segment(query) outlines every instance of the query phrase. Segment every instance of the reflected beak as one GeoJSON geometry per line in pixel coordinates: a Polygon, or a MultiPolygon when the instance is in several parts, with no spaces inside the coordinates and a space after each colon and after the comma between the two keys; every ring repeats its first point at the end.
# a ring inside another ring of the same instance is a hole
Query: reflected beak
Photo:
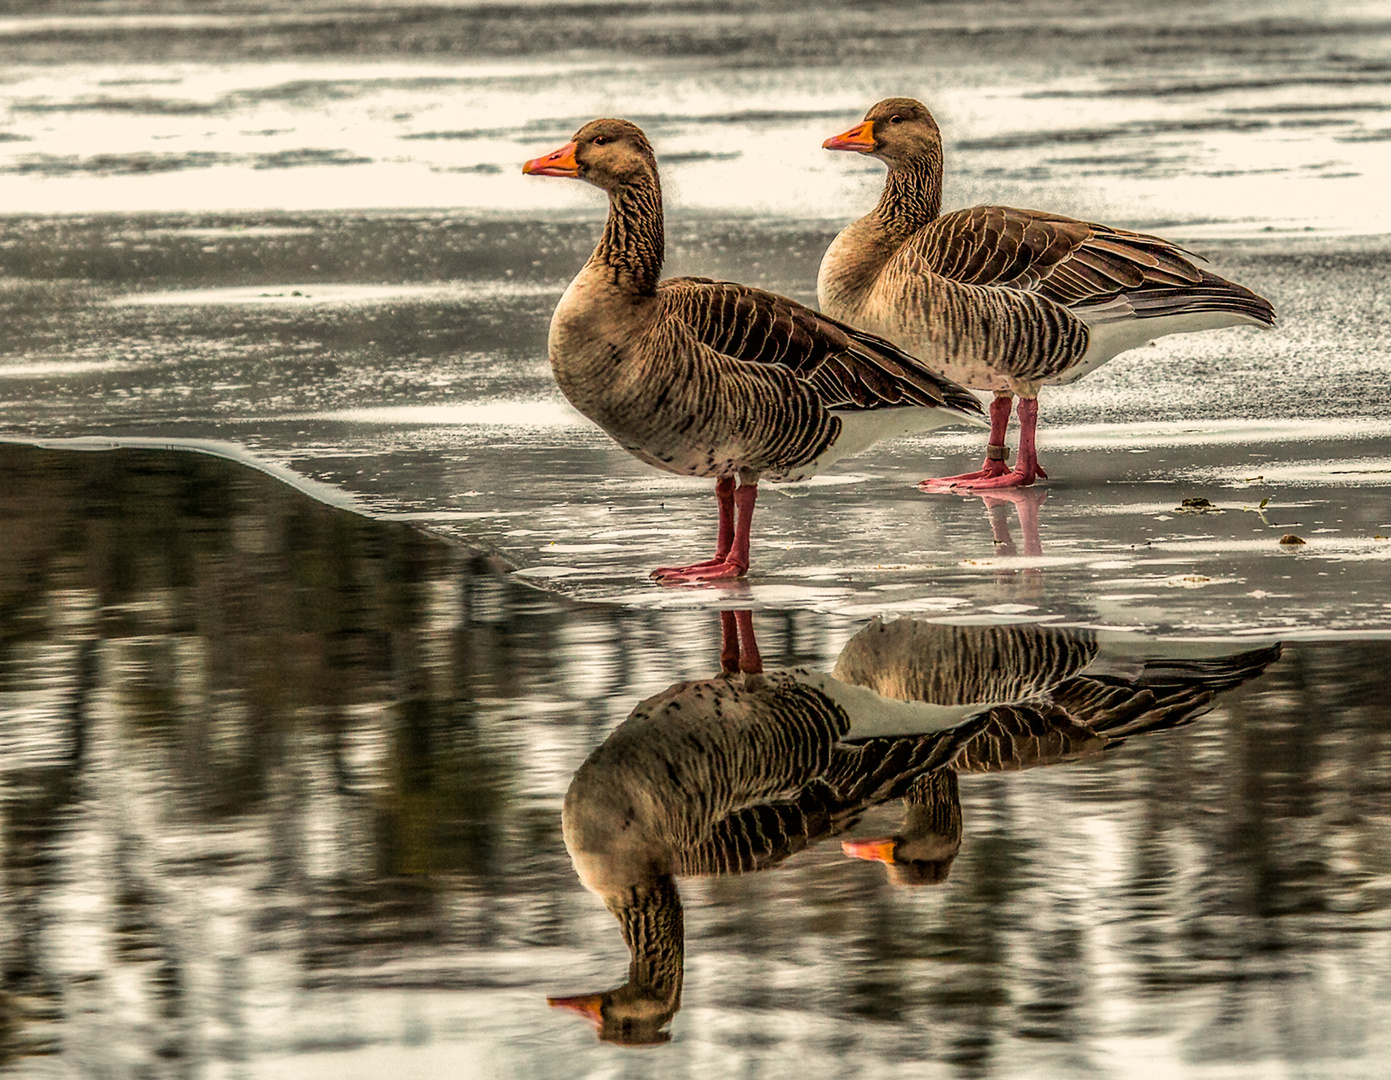
{"type": "Polygon", "coordinates": [[[542,176],[579,177],[579,165],[575,157],[576,143],[572,141],[549,154],[529,160],[523,166],[524,174],[542,176]]]}
{"type": "Polygon", "coordinates": [[[842,851],[846,856],[869,861],[878,861],[890,865],[894,863],[895,838],[886,838],[856,841],[842,841],[842,851]]]}
{"type": "Polygon", "coordinates": [[[827,139],[823,144],[823,148],[834,150],[856,151],[863,153],[868,153],[874,150],[876,145],[873,133],[873,123],[867,120],[843,133],[827,139]]]}
{"type": "Polygon", "coordinates": [[[602,1006],[602,994],[587,994],[567,997],[547,997],[548,1006],[566,1009],[582,1016],[598,1030],[603,1027],[602,1006]]]}

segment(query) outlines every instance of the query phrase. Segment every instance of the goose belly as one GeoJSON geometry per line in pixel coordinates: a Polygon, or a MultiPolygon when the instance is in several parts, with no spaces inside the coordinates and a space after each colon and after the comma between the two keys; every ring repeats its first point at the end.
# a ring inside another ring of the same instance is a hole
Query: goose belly
{"type": "Polygon", "coordinates": [[[1045,382],[1062,385],[1070,383],[1124,352],[1146,345],[1158,338],[1172,334],[1191,333],[1242,325],[1260,325],[1257,321],[1241,314],[1220,312],[1196,312],[1141,319],[1132,317],[1113,320],[1087,320],[1090,337],[1088,348],[1078,362],[1045,382]]]}
{"type": "Polygon", "coordinates": [[[862,452],[880,441],[905,435],[920,433],[951,425],[974,424],[983,425],[983,421],[952,409],[911,406],[863,411],[832,410],[831,415],[840,421],[840,433],[833,443],[814,459],[801,468],[780,474],[772,472],[768,478],[777,481],[796,481],[815,475],[837,461],[862,452]]]}
{"type": "Polygon", "coordinates": [[[679,440],[656,439],[644,441],[626,437],[623,433],[605,428],[623,449],[645,463],[668,472],[685,476],[711,478],[730,476],[749,467],[750,456],[746,447],[732,443],[713,445],[682,444],[679,440]]]}
{"type": "Polygon", "coordinates": [[[1006,391],[1011,389],[1011,380],[1007,375],[986,363],[976,359],[967,357],[939,362],[926,361],[932,369],[947,378],[970,389],[986,391],[1006,391]]]}

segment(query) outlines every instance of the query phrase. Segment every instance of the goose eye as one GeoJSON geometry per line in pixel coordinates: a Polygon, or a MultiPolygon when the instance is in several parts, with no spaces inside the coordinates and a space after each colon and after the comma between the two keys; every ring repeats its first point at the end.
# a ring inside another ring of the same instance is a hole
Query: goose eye
{"type": "Polygon", "coordinates": [[[902,118],[898,115],[892,115],[889,120],[890,124],[897,124],[901,123],[902,118]]]}
{"type": "Polygon", "coordinates": [[[592,141],[594,145],[605,145],[610,141],[608,137],[603,135],[595,137],[592,141]]]}

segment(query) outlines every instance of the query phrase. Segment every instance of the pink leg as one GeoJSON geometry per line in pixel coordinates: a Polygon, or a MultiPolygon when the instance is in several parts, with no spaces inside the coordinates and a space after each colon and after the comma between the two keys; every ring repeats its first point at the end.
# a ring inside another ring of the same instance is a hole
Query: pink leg
{"type": "Polygon", "coordinates": [[[721,625],[721,671],[729,673],[737,671],[756,674],[762,672],[763,667],[753,628],[752,612],[747,610],[735,611],[720,611],[721,625]]]}
{"type": "Polygon", "coordinates": [[[918,484],[921,490],[930,491],[996,477],[1007,474],[1009,470],[1007,463],[1006,431],[1014,396],[1008,392],[997,392],[990,406],[991,426],[986,458],[981,469],[975,472],[946,477],[925,479],[918,484]]]}
{"type": "Polygon", "coordinates": [[[721,648],[720,659],[722,672],[736,672],[739,668],[740,647],[738,628],[735,612],[723,609],[720,613],[721,627],[721,648]]]}
{"type": "Polygon", "coordinates": [[[1039,507],[1047,498],[1047,491],[1034,489],[1005,489],[980,496],[990,515],[993,537],[998,554],[1009,556],[1017,554],[1009,528],[1006,509],[1009,504],[1014,505],[1023,537],[1024,554],[1031,557],[1043,555],[1039,533],[1039,507]]]}
{"type": "Polygon", "coordinates": [[[997,555],[1009,557],[1018,554],[1014,543],[1009,526],[1007,505],[1004,500],[982,496],[991,524],[992,538],[997,555]]]}
{"type": "Polygon", "coordinates": [[[1020,437],[1019,457],[1015,468],[1026,473],[1030,479],[1039,478],[1047,479],[1047,475],[1038,463],[1036,449],[1036,431],[1038,411],[1038,398],[1021,398],[1019,405],[1020,437]]]}
{"type": "Polygon", "coordinates": [[[734,612],[740,643],[739,670],[745,673],[759,674],[763,671],[761,656],[755,638],[751,611],[743,610],[734,612]]]}
{"type": "MultiPolygon", "coordinates": [[[[1042,548],[1039,533],[1039,507],[1046,497],[1046,492],[1020,492],[1016,494],[1022,497],[1015,504],[1023,537],[1025,556],[1042,556],[1042,548]],[[1025,497],[1035,495],[1039,497],[1025,497]]],[[[1044,477],[1042,470],[1037,470],[1039,476],[1044,477]]]]}
{"type": "Polygon", "coordinates": [[[660,577],[670,574],[684,574],[698,569],[718,566],[724,563],[732,545],[734,530],[734,503],[735,481],[733,477],[723,477],[716,481],[715,490],[718,506],[718,527],[716,551],[714,557],[692,565],[680,567],[660,567],[653,570],[651,576],[660,577]]]}
{"type": "Polygon", "coordinates": [[[1020,424],[1020,447],[1015,468],[999,476],[960,482],[957,487],[975,492],[986,490],[1026,487],[1034,483],[1036,478],[1046,478],[1046,474],[1038,465],[1036,451],[1036,429],[1038,410],[1037,398],[1021,398],[1018,405],[1018,416],[1020,424]]]}
{"type": "MultiPolygon", "coordinates": [[[[749,565],[750,531],[754,507],[757,497],[757,482],[740,484],[732,493],[733,509],[732,541],[723,557],[681,568],[660,568],[651,575],[662,582],[675,584],[698,581],[730,580],[745,576],[749,565]]],[[[721,511],[721,538],[725,531],[723,505],[721,511]]],[[[733,480],[729,484],[733,489],[733,480]]]]}

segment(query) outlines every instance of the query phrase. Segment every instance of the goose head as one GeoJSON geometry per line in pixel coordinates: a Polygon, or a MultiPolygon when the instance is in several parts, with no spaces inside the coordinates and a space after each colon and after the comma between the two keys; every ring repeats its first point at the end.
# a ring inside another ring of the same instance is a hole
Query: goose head
{"type": "Polygon", "coordinates": [[[895,97],[883,100],[870,109],[861,123],[842,133],[826,140],[822,146],[827,149],[853,151],[879,158],[892,168],[942,152],[940,130],[928,109],[916,99],[895,97]]]}
{"type": "Polygon", "coordinates": [[[884,863],[890,882],[896,886],[910,888],[946,882],[960,846],[960,837],[952,843],[941,837],[916,838],[896,835],[887,837],[842,842],[842,852],[849,857],[884,863]]]}
{"type": "Polygon", "coordinates": [[[884,863],[891,884],[905,888],[945,882],[962,843],[963,827],[957,773],[948,767],[919,777],[904,797],[905,819],[899,834],[881,838],[842,841],[842,851],[848,857],[884,863]]]}
{"type": "Polygon", "coordinates": [[[657,176],[656,158],[651,146],[641,129],[627,120],[606,118],[591,121],[577,131],[570,142],[548,154],[526,161],[522,170],[527,175],[552,176],[581,179],[609,192],[636,184],[655,181],[657,176]]]}
{"type": "Polygon", "coordinates": [[[674,1000],[665,993],[655,993],[649,988],[631,982],[608,991],[570,996],[553,996],[546,998],[549,1006],[566,1009],[581,1016],[593,1026],[601,1041],[628,1046],[651,1046],[668,1042],[672,1036],[665,1028],[679,1007],[679,995],[674,1000]]]}
{"type": "Polygon", "coordinates": [[[630,956],[628,979],[622,986],[598,993],[548,998],[548,1004],[577,1013],[591,1023],[602,1041],[638,1046],[665,1042],[671,1037],[664,1029],[679,1009],[684,975],[684,917],[675,883],[669,875],[658,875],[642,885],[604,896],[606,905],[619,921],[630,956]]]}

